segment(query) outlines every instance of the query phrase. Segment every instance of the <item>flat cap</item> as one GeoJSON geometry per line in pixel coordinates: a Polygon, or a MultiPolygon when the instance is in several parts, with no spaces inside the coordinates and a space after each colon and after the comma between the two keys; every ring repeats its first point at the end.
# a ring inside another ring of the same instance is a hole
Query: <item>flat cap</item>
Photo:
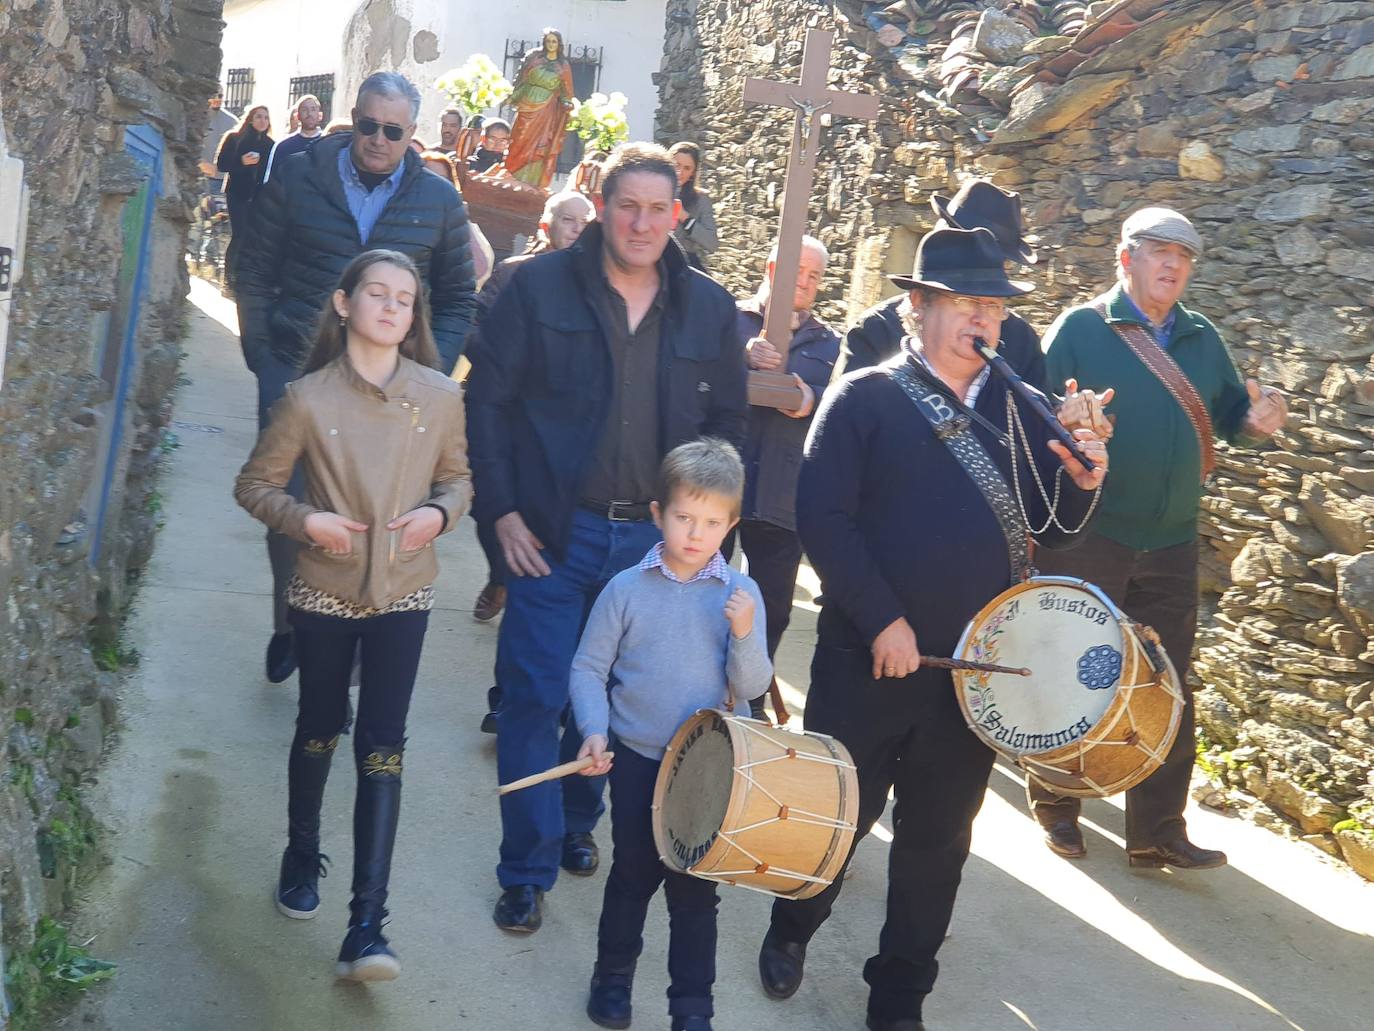
{"type": "Polygon", "coordinates": [[[1121,240],[1123,244],[1143,239],[1179,244],[1191,251],[1194,257],[1200,256],[1203,250],[1202,238],[1188,218],[1176,211],[1162,207],[1146,207],[1132,214],[1122,223],[1121,240]]]}

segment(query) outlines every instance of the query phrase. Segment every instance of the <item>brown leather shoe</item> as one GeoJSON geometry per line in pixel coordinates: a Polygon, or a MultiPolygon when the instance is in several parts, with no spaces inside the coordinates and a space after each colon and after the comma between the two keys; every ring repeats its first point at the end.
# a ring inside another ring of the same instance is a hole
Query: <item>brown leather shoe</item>
{"type": "Polygon", "coordinates": [[[1226,854],[1219,850],[1203,849],[1193,844],[1185,837],[1179,837],[1161,845],[1143,849],[1128,849],[1128,859],[1130,867],[1145,868],[1161,868],[1166,866],[1178,869],[1212,869],[1226,865],[1228,861],[1226,854]]]}
{"type": "Polygon", "coordinates": [[[1076,821],[1066,819],[1044,826],[1044,841],[1048,848],[1057,855],[1070,859],[1080,859],[1086,856],[1086,847],[1083,835],[1076,821]]]}
{"type": "Polygon", "coordinates": [[[476,621],[484,623],[489,622],[502,612],[506,602],[507,589],[503,586],[488,582],[478,596],[474,605],[473,616],[476,621]]]}

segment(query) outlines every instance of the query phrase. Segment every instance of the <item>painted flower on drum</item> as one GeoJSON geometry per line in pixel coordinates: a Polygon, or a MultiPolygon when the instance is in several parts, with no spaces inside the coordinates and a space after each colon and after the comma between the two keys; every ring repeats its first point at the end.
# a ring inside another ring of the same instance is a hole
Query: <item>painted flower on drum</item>
{"type": "Polygon", "coordinates": [[[628,101],[625,94],[617,91],[608,95],[600,92],[593,93],[586,101],[574,101],[574,108],[569,120],[569,126],[586,144],[589,150],[610,151],[618,144],[628,139],[629,129],[625,109],[628,101]]]}
{"type": "MultiPolygon", "coordinates": [[[[1011,607],[994,612],[976,632],[970,643],[966,657],[981,663],[998,664],[1000,660],[1000,643],[997,639],[1002,635],[1004,625],[1017,612],[1018,608],[1014,602],[1011,607]]],[[[955,672],[956,683],[963,685],[973,718],[977,719],[987,704],[991,672],[955,672]]]]}
{"type": "Polygon", "coordinates": [[[434,83],[434,88],[448,96],[453,104],[461,109],[469,116],[495,108],[511,94],[513,87],[490,58],[486,54],[477,53],[470,56],[461,66],[442,75],[434,83]]]}

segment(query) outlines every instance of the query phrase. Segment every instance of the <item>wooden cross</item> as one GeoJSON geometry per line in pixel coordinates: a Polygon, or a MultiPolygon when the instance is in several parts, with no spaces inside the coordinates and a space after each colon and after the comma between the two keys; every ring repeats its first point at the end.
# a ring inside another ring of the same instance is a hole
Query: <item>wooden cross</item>
{"type": "Polygon", "coordinates": [[[763,334],[783,354],[787,355],[791,339],[791,307],[797,279],[811,191],[821,140],[819,117],[824,114],[870,120],[878,118],[880,100],[873,95],[849,93],[826,88],[834,33],[828,30],[809,29],[804,45],[800,84],[747,77],[743,88],[744,103],[779,107],[797,112],[787,168],[777,244],[778,252],[763,334]]]}

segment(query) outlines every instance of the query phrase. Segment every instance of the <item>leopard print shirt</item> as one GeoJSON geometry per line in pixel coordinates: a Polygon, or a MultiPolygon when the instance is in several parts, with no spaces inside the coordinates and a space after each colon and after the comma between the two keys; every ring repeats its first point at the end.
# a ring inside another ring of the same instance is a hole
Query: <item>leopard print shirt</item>
{"type": "Polygon", "coordinates": [[[369,607],[343,599],[308,585],[297,576],[293,576],[285,592],[285,601],[290,607],[310,613],[347,619],[363,619],[400,612],[429,611],[433,608],[435,598],[433,585],[426,585],[384,607],[369,607]]]}

